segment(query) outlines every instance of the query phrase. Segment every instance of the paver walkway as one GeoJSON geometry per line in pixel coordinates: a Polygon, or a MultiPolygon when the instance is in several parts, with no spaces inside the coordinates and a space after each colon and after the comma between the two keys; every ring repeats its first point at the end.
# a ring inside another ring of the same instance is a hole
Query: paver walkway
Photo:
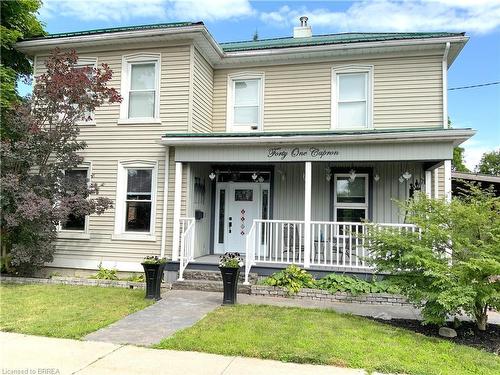
{"type": "Polygon", "coordinates": [[[141,375],[145,374],[186,375],[258,375],[262,374],[283,375],[365,375],[364,370],[339,368],[331,366],[326,366],[285,363],[276,361],[201,353],[151,349],[126,345],[120,345],[107,343],[42,337],[12,333],[0,332],[0,345],[3,349],[0,353],[0,374],[7,374],[112,375],[141,375]]]}
{"type": "Polygon", "coordinates": [[[126,344],[143,345],[148,346],[159,342],[164,338],[171,335],[178,330],[191,326],[221,304],[221,293],[207,293],[195,291],[177,290],[173,290],[164,293],[163,299],[150,306],[145,309],[127,316],[121,320],[88,335],[83,340],[100,341],[119,344],[126,344]]]}

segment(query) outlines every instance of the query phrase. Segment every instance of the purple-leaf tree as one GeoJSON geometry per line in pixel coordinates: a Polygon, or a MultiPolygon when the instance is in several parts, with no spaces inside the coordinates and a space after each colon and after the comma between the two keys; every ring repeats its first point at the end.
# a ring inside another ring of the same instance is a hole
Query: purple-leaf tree
{"type": "Polygon", "coordinates": [[[2,254],[2,265],[8,258],[11,268],[18,274],[29,275],[53,259],[58,226],[65,223],[71,215],[78,217],[93,214],[101,214],[113,205],[110,199],[98,196],[98,185],[83,178],[69,178],[69,171],[81,165],[83,159],[80,154],[86,147],[86,143],[78,138],[79,132],[78,122],[91,115],[96,108],[106,103],[114,103],[122,101],[119,92],[107,86],[112,76],[112,70],[104,63],[98,68],[77,66],[78,57],[75,51],[55,50],[47,60],[45,73],[37,77],[32,96],[8,111],[2,120],[1,139],[1,185],[2,189],[1,200],[2,215],[1,220],[2,254]]]}

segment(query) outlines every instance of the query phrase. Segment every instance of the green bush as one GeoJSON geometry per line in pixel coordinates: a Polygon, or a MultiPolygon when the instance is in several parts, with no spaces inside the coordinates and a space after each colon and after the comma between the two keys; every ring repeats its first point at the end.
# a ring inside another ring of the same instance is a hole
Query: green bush
{"type": "Polygon", "coordinates": [[[331,274],[316,281],[316,287],[319,289],[326,290],[333,294],[337,292],[346,292],[355,295],[366,293],[397,293],[399,290],[388,281],[374,281],[370,282],[354,277],[335,274],[331,274]]]}
{"type": "Polygon", "coordinates": [[[94,276],[90,277],[94,279],[111,280],[118,280],[117,271],[118,270],[112,269],[107,269],[103,267],[101,262],[98,267],[98,271],[94,276]]]}
{"type": "Polygon", "coordinates": [[[282,271],[277,272],[263,280],[263,284],[267,285],[281,287],[285,288],[289,295],[297,293],[302,288],[314,288],[315,284],[315,281],[311,274],[295,265],[291,265],[282,271]]]}

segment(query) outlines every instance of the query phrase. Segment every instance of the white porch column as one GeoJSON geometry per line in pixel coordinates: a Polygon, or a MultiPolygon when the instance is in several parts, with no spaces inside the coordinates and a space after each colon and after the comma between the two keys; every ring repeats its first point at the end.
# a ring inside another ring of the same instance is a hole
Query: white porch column
{"type": "Polygon", "coordinates": [[[312,167],[311,162],[305,162],[305,185],[304,208],[304,268],[308,268],[310,265],[311,243],[311,205],[312,183],[312,167]]]}
{"type": "Polygon", "coordinates": [[[173,233],[172,256],[172,260],[178,260],[179,256],[180,227],[181,208],[182,190],[182,162],[176,162],[175,175],[174,201],[174,214],[173,233]]]}
{"type": "Polygon", "coordinates": [[[432,195],[432,171],[430,170],[426,170],[425,173],[425,192],[428,198],[429,196],[429,199],[432,195]]]}
{"type": "Polygon", "coordinates": [[[169,149],[168,145],[165,150],[164,180],[163,198],[162,217],[162,221],[161,240],[160,257],[165,257],[166,237],[167,215],[168,204],[168,200],[169,168],[169,149]]]}
{"type": "Polygon", "coordinates": [[[438,168],[435,168],[434,171],[434,198],[436,198],[436,200],[439,196],[439,173],[438,168]]]}
{"type": "Polygon", "coordinates": [[[450,202],[452,197],[452,191],[451,170],[451,160],[445,160],[444,163],[444,190],[445,198],[447,202],[450,202]]]}

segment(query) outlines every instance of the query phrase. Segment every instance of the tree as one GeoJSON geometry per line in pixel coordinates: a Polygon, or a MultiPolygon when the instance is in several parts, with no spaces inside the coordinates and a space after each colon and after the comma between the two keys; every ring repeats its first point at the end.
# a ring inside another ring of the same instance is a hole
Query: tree
{"type": "Polygon", "coordinates": [[[113,72],[104,64],[99,68],[79,68],[75,67],[78,57],[74,51],[62,52],[56,49],[46,63],[47,72],[37,78],[32,97],[8,110],[3,122],[1,157],[2,161],[1,180],[2,189],[1,206],[3,214],[1,220],[2,254],[9,253],[12,265],[21,274],[31,274],[46,263],[53,260],[58,223],[65,223],[70,215],[81,216],[95,213],[101,214],[112,205],[108,198],[98,197],[98,184],[66,178],[65,171],[76,167],[84,160],[79,154],[87,145],[78,139],[79,131],[76,121],[106,102],[112,103],[122,101],[116,90],[107,86],[113,72]]]}
{"type": "Polygon", "coordinates": [[[464,148],[460,147],[454,147],[453,152],[452,169],[457,172],[470,172],[468,168],[466,166],[464,162],[464,148]]]}
{"type": "Polygon", "coordinates": [[[2,97],[1,95],[0,107],[2,114],[10,105],[18,100],[18,96],[16,92],[16,83],[21,76],[28,76],[32,71],[31,63],[26,56],[14,48],[15,43],[20,39],[44,35],[43,27],[36,17],[38,10],[42,4],[40,0],[12,0],[10,1],[1,1],[1,24],[0,28],[1,40],[0,77],[2,97]]]}
{"type": "Polygon", "coordinates": [[[491,191],[481,191],[478,187],[471,185],[468,194],[453,199],[451,203],[429,198],[422,194],[413,199],[400,204],[407,213],[407,220],[421,229],[413,233],[394,229],[380,230],[370,229],[367,243],[373,256],[372,261],[378,271],[392,273],[391,279],[409,299],[423,307],[422,314],[426,323],[443,324],[447,317],[462,313],[469,315],[476,323],[479,330],[486,330],[488,307],[500,308],[500,198],[494,196],[491,191]]]}
{"type": "Polygon", "coordinates": [[[259,37],[258,30],[256,29],[253,35],[253,36],[252,40],[254,41],[258,41],[259,39],[259,37]]]}
{"type": "Polygon", "coordinates": [[[491,175],[500,176],[500,148],[499,150],[484,153],[476,169],[478,173],[491,175]]]}

